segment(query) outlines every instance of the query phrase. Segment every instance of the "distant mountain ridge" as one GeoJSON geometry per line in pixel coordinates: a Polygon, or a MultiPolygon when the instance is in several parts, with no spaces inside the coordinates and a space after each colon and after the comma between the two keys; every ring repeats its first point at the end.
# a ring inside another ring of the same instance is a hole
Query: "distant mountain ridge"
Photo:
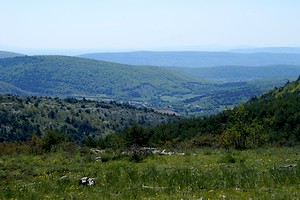
{"type": "Polygon", "coordinates": [[[204,79],[214,81],[234,82],[237,81],[246,81],[260,79],[279,78],[283,77],[287,78],[292,77],[296,77],[300,75],[300,66],[286,65],[272,65],[268,66],[260,66],[256,67],[248,66],[220,66],[214,67],[192,68],[179,68],[181,67],[174,68],[170,68],[188,76],[200,79],[204,79]]]}
{"type": "Polygon", "coordinates": [[[288,54],[300,54],[300,47],[266,47],[262,48],[254,48],[236,49],[231,50],[228,52],[239,53],[271,53],[288,54]]]}
{"type": "Polygon", "coordinates": [[[291,65],[300,65],[300,54],[291,54],[283,53],[285,54],[273,53],[251,53],[247,54],[243,53],[223,52],[207,52],[187,51],[179,52],[181,51],[167,52],[144,52],[139,52],[111,53],[95,53],[80,55],[79,57],[120,63],[134,65],[150,65],[157,66],[180,67],[187,67],[194,68],[201,67],[224,66],[255,66],[274,65],[278,64],[291,65]]]}
{"type": "Polygon", "coordinates": [[[7,58],[19,56],[25,56],[23,54],[15,53],[14,52],[0,51],[0,59],[5,58],[7,58]]]}

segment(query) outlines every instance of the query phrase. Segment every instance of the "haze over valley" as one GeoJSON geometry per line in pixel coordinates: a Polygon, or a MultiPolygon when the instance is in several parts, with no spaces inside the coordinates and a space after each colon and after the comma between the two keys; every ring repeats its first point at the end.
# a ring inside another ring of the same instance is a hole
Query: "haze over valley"
{"type": "Polygon", "coordinates": [[[0,17],[0,199],[184,199],[299,199],[300,171],[300,24],[300,1],[291,0],[211,1],[179,0],[123,0],[103,1],[11,0],[1,2],[0,17]]]}

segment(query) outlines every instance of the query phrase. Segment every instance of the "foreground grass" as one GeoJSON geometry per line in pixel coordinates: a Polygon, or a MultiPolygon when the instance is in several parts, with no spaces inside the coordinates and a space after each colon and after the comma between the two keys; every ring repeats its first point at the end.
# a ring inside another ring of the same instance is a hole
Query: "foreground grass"
{"type": "Polygon", "coordinates": [[[216,149],[202,149],[182,155],[178,154],[167,156],[152,155],[138,163],[131,161],[127,158],[122,157],[118,159],[105,162],[94,160],[96,156],[106,156],[108,155],[96,155],[89,152],[82,154],[61,152],[38,155],[19,154],[9,155],[1,155],[0,160],[0,199],[202,199],[297,199],[300,195],[300,146],[291,148],[275,148],[240,151],[228,151],[216,149]],[[96,178],[96,186],[79,186],[78,180],[85,176],[96,178]]]}

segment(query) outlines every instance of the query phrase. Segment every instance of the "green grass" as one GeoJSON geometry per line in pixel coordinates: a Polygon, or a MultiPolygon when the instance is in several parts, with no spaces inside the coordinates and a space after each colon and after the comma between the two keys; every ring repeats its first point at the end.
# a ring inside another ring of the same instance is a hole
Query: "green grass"
{"type": "Polygon", "coordinates": [[[228,151],[216,149],[201,149],[181,155],[161,156],[157,155],[149,156],[137,164],[125,157],[118,157],[107,153],[96,155],[88,152],[74,153],[59,152],[40,155],[24,155],[20,154],[4,155],[0,156],[0,175],[1,179],[0,186],[0,199],[201,199],[297,199],[300,195],[300,167],[299,158],[300,147],[291,148],[275,148],[240,151],[228,151]],[[96,186],[78,186],[78,180],[85,176],[96,178],[96,186]],[[111,156],[112,160],[105,162],[95,161],[95,156],[111,156]],[[66,179],[59,179],[65,175],[66,179]]]}

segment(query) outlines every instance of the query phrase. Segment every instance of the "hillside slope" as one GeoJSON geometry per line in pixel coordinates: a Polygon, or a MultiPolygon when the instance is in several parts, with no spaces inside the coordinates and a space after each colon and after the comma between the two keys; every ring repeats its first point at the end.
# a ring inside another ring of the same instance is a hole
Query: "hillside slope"
{"type": "Polygon", "coordinates": [[[27,96],[34,95],[34,93],[31,93],[23,90],[10,84],[6,83],[0,81],[0,94],[13,94],[23,96],[27,96]]]}
{"type": "Polygon", "coordinates": [[[24,141],[31,137],[32,134],[42,135],[49,130],[55,130],[64,133],[73,141],[81,142],[88,137],[98,138],[115,132],[138,123],[143,126],[151,126],[172,121],[177,117],[159,114],[147,109],[137,109],[127,104],[118,104],[114,102],[98,102],[86,100],[79,100],[72,98],[64,99],[44,97],[21,97],[9,95],[0,95],[0,142],[7,141],[24,141]]]}
{"type": "Polygon", "coordinates": [[[5,58],[15,57],[20,56],[25,56],[22,54],[12,52],[0,51],[0,59],[5,58]]]}
{"type": "Polygon", "coordinates": [[[79,57],[87,58],[106,61],[128,64],[135,65],[151,65],[158,66],[181,67],[200,67],[223,66],[235,65],[240,66],[258,66],[279,64],[292,65],[300,65],[300,54],[294,54],[266,53],[253,53],[249,54],[226,52],[187,52],[139,52],[117,53],[96,53],[81,55],[79,57]]]}
{"type": "MultiPolygon", "coordinates": [[[[265,145],[273,145],[277,146],[286,145],[298,145],[300,142],[300,76],[296,81],[287,83],[284,87],[276,88],[259,97],[254,97],[249,101],[237,107],[223,111],[216,115],[205,118],[191,118],[178,121],[174,123],[162,125],[155,127],[141,130],[140,132],[147,136],[148,139],[143,141],[141,145],[154,146],[161,146],[189,148],[196,148],[206,146],[219,146],[229,148],[245,149],[246,148],[254,148],[265,145]]],[[[122,138],[126,141],[132,132],[130,129],[120,133],[120,138],[122,138]]],[[[115,143],[115,138],[108,137],[108,141],[111,140],[110,144],[115,143]]]]}
{"type": "Polygon", "coordinates": [[[72,96],[93,96],[98,95],[110,98],[117,98],[122,99],[123,96],[125,99],[136,98],[140,97],[148,99],[158,94],[165,93],[187,92],[188,90],[182,84],[192,80],[168,70],[156,67],[141,67],[117,64],[73,57],[57,56],[27,56],[25,57],[9,58],[0,60],[0,80],[7,83],[24,90],[38,94],[45,95],[72,96]],[[179,87],[176,89],[175,85],[179,87]]]}
{"type": "Polygon", "coordinates": [[[291,78],[296,77],[300,74],[300,66],[284,65],[273,65],[269,66],[262,66],[254,67],[248,66],[250,67],[244,66],[222,66],[214,67],[192,68],[179,68],[181,67],[174,68],[170,68],[172,69],[186,75],[194,78],[203,79],[214,81],[236,82],[237,81],[245,81],[261,79],[281,78],[285,78],[287,79],[291,78]]]}

